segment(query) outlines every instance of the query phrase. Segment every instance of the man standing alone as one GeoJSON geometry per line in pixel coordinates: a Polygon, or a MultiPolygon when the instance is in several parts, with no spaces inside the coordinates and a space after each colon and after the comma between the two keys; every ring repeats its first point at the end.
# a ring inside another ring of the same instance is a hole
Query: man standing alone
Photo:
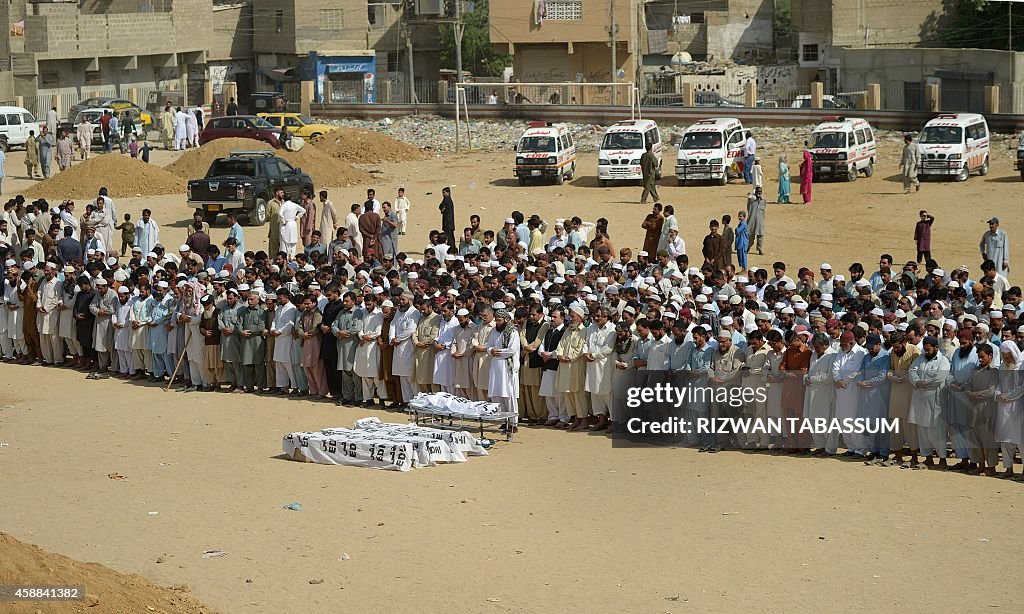
{"type": "Polygon", "coordinates": [[[756,238],[756,247],[758,255],[763,255],[763,242],[765,227],[765,216],[766,202],[763,196],[762,187],[758,185],[753,193],[748,198],[747,204],[748,232],[749,237],[753,239],[756,238]]]}
{"type": "Polygon", "coordinates": [[[442,230],[447,238],[446,244],[450,246],[457,245],[454,235],[455,226],[454,205],[451,195],[450,187],[445,186],[442,191],[443,197],[439,207],[442,217],[442,230]]]}
{"type": "Polygon", "coordinates": [[[983,236],[980,245],[981,254],[983,259],[992,260],[996,265],[998,272],[1005,277],[1009,278],[1009,243],[1008,238],[1005,232],[998,227],[1000,223],[998,218],[994,217],[988,221],[989,229],[983,236]]]}
{"type": "Polygon", "coordinates": [[[920,191],[920,183],[917,174],[918,168],[920,165],[920,155],[918,149],[914,146],[910,135],[904,135],[904,147],[902,153],[900,165],[903,173],[903,183],[905,194],[909,194],[911,185],[915,186],[915,191],[920,191]]]}
{"type": "Polygon", "coordinates": [[[646,145],[646,152],[640,157],[641,172],[642,170],[643,192],[641,198],[641,204],[645,204],[649,195],[653,196],[655,201],[661,201],[657,191],[656,181],[658,162],[652,151],[653,144],[649,142],[646,145]]]}

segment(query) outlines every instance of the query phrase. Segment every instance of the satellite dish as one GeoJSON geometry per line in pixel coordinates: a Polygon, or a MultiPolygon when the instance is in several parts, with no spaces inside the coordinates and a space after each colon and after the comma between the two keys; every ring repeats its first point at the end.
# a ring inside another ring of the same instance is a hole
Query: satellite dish
{"type": "Polygon", "coordinates": [[[619,69],[616,74],[618,79],[620,79],[624,78],[626,73],[623,69],[619,69]]]}
{"type": "Polygon", "coordinates": [[[670,65],[682,65],[687,64],[692,62],[692,56],[687,52],[676,52],[672,57],[670,61],[670,65]]]}

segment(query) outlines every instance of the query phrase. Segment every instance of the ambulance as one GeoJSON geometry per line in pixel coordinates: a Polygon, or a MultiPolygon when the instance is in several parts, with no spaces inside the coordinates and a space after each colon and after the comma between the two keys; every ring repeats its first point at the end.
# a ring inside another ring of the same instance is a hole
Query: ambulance
{"type": "Polygon", "coordinates": [[[859,118],[849,118],[837,116],[826,116],[823,123],[819,124],[812,133],[813,144],[811,148],[814,180],[831,177],[841,178],[851,182],[857,179],[858,173],[863,172],[866,177],[871,177],[877,152],[876,140],[873,129],[866,120],[859,118]]]}
{"type": "Polygon", "coordinates": [[[989,173],[990,135],[984,115],[971,113],[958,113],[954,114],[941,114],[926,123],[918,138],[918,149],[920,156],[919,178],[924,178],[930,175],[947,176],[954,176],[957,181],[966,181],[971,173],[976,171],[983,176],[989,173]]]}
{"type": "Polygon", "coordinates": [[[687,180],[714,180],[720,185],[725,185],[731,176],[742,176],[743,146],[750,133],[737,118],[714,118],[699,121],[686,129],[678,146],[675,170],[679,185],[685,185],[687,180]]]}
{"type": "Polygon", "coordinates": [[[652,152],[657,160],[656,178],[660,179],[662,175],[662,156],[663,148],[660,131],[656,123],[651,120],[638,119],[618,122],[607,129],[602,140],[598,154],[598,184],[605,187],[610,180],[623,180],[642,181],[642,171],[639,158],[645,153],[646,144],[652,144],[652,152]]]}
{"type": "Polygon", "coordinates": [[[514,174],[518,179],[520,185],[525,185],[528,179],[554,180],[559,186],[567,179],[572,181],[576,168],[576,146],[567,124],[554,124],[550,122],[531,122],[517,144],[514,174]]]}
{"type": "Polygon", "coordinates": [[[1024,133],[1021,133],[1018,137],[1018,145],[1017,149],[1015,167],[1020,173],[1022,181],[1024,181],[1024,133]]]}

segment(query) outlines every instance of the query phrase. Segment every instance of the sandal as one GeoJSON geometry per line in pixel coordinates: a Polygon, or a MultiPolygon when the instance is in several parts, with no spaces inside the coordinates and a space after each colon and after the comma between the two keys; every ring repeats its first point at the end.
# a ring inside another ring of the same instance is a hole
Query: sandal
{"type": "Polygon", "coordinates": [[[929,469],[929,465],[926,464],[922,462],[920,462],[910,468],[914,469],[912,470],[924,470],[929,469]]]}

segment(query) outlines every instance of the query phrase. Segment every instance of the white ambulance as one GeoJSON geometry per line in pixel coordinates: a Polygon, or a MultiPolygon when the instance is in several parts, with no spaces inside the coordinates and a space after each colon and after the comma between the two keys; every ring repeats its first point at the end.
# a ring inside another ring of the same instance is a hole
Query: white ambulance
{"type": "Polygon", "coordinates": [[[713,118],[699,121],[686,129],[678,146],[675,172],[679,185],[685,185],[687,180],[715,180],[720,185],[725,185],[731,176],[742,176],[743,146],[750,133],[737,118],[713,118]]]}
{"type": "Polygon", "coordinates": [[[983,176],[989,173],[990,136],[986,120],[983,115],[971,113],[957,113],[955,114],[941,114],[926,123],[918,138],[918,147],[920,158],[919,178],[924,178],[930,175],[947,176],[954,176],[957,181],[966,181],[971,173],[976,171],[983,176]]]}
{"type": "Polygon", "coordinates": [[[663,147],[659,128],[653,120],[638,119],[621,121],[608,128],[602,140],[598,154],[598,178],[600,186],[605,186],[611,180],[642,180],[642,171],[639,158],[645,153],[647,143],[652,143],[652,151],[658,162],[656,176],[659,180],[662,175],[662,157],[663,147]]]}
{"type": "Polygon", "coordinates": [[[576,146],[570,130],[566,124],[555,124],[548,122],[531,122],[516,146],[516,164],[513,173],[518,179],[520,185],[525,185],[528,179],[536,179],[553,180],[560,185],[567,179],[572,181],[576,168],[576,146]]]}
{"type": "Polygon", "coordinates": [[[871,177],[877,153],[877,145],[873,129],[866,120],[859,118],[850,118],[834,116],[826,116],[823,123],[819,124],[812,133],[812,146],[813,174],[815,180],[830,177],[841,178],[851,182],[857,179],[858,173],[863,172],[866,177],[871,177]]]}

